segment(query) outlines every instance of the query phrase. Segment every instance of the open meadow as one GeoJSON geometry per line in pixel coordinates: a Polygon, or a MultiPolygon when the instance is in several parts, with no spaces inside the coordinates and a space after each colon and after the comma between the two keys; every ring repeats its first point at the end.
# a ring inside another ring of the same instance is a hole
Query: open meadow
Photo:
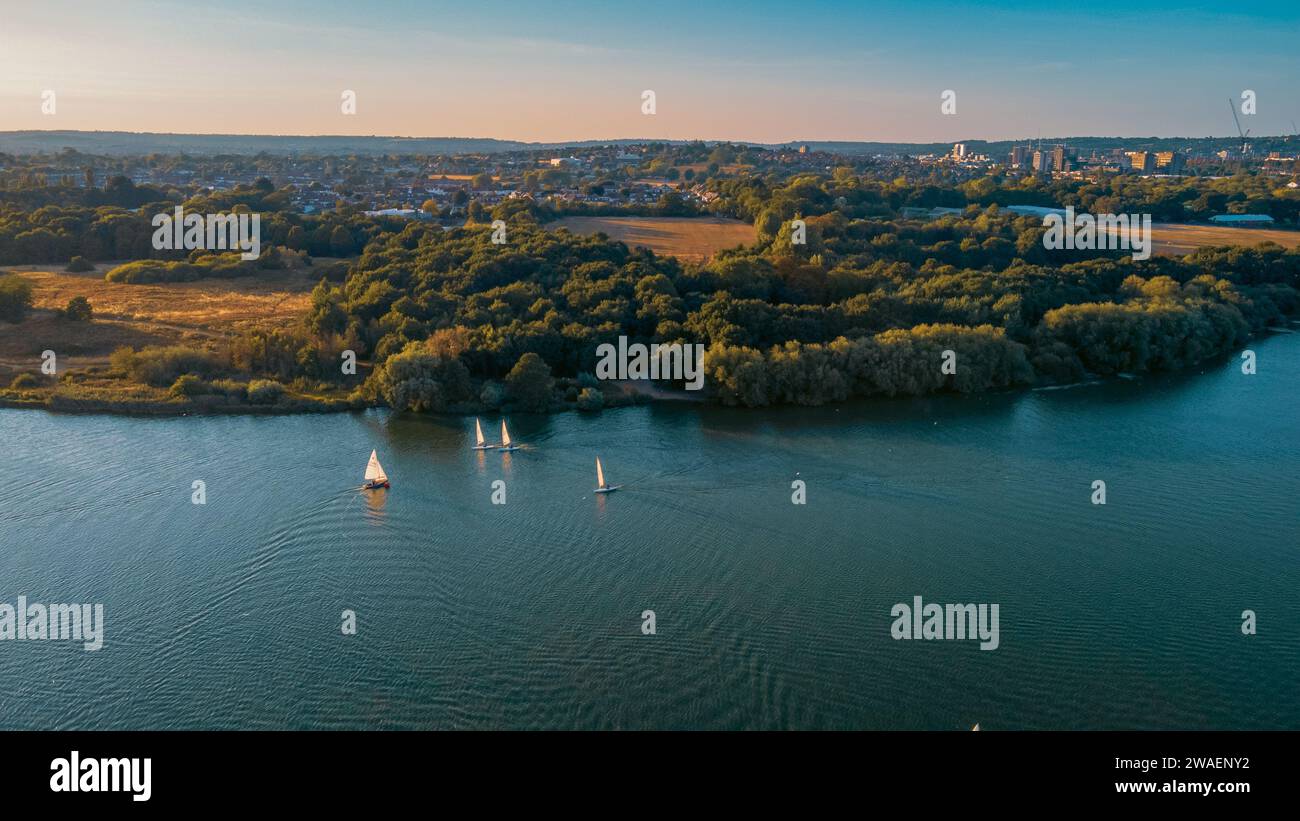
{"type": "Polygon", "coordinates": [[[34,285],[33,311],[19,324],[0,323],[0,376],[38,368],[43,350],[53,350],[60,356],[59,371],[107,364],[110,353],[118,347],[191,343],[205,346],[254,328],[285,328],[302,316],[317,279],[308,271],[267,271],[264,276],[152,284],[130,284],[106,282],[103,273],[118,263],[104,263],[85,273],[67,273],[50,266],[12,266],[5,269],[23,277],[34,285]],[[94,321],[89,323],[64,321],[57,313],[75,296],[85,296],[94,310],[94,321]]]}
{"type": "Polygon", "coordinates": [[[1300,247],[1300,232],[1265,228],[1248,228],[1213,225],[1158,223],[1152,225],[1153,253],[1166,256],[1181,256],[1192,252],[1198,248],[1235,245],[1249,247],[1265,242],[1273,242],[1286,247],[1300,247]]]}
{"type": "Polygon", "coordinates": [[[688,218],[670,217],[565,217],[546,226],[553,229],[563,228],[581,236],[602,233],[631,247],[645,246],[657,254],[673,256],[690,261],[705,261],[719,250],[753,243],[757,235],[751,224],[739,220],[715,217],[688,218]]]}

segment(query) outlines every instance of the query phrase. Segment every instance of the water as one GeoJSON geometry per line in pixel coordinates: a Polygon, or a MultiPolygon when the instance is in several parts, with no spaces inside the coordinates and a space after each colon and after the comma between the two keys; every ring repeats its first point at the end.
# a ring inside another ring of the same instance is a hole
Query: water
{"type": "Polygon", "coordinates": [[[511,455],[471,452],[473,420],[388,415],[144,419],[0,410],[0,602],[103,602],[107,635],[98,653],[68,641],[0,641],[0,728],[970,728],[1300,728],[1300,525],[1300,334],[1258,342],[1259,375],[1244,377],[1231,359],[1187,375],[1010,394],[753,411],[673,406],[510,419],[513,434],[530,448],[511,455]],[[893,641],[889,608],[917,594],[932,602],[999,603],[1001,647],[989,652],[968,641],[893,641]],[[378,448],[394,489],[373,495],[356,490],[370,449],[378,448]],[[620,493],[592,495],[596,454],[620,493]],[[791,480],[807,481],[808,505],[791,505],[791,480]],[[341,634],[342,610],[358,613],[358,635],[341,634]],[[1258,613],[1258,635],[1241,634],[1242,610],[1258,613]],[[641,635],[641,612],[655,610],[658,635],[641,635]],[[1107,482],[1107,505],[1090,504],[1094,478],[1107,482]],[[193,480],[206,482],[207,505],[190,504],[193,480]],[[490,503],[494,479],[506,481],[507,504],[490,503]]]}

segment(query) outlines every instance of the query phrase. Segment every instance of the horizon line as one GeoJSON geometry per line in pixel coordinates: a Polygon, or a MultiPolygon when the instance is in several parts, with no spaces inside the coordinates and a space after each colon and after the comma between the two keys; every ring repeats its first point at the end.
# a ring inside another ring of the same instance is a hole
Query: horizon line
{"type": "MultiPolygon", "coordinates": [[[[733,144],[763,146],[781,146],[808,143],[841,144],[938,145],[962,143],[1039,142],[1074,139],[1138,140],[1143,139],[1174,140],[1241,139],[1232,135],[1099,135],[1079,134],[1050,136],[987,138],[959,138],[954,140],[914,141],[863,139],[859,140],[803,138],[772,142],[718,138],[608,137],[593,137],[554,141],[537,141],[503,137],[477,136],[424,136],[367,134],[306,134],[140,131],[113,129],[15,129],[0,131],[0,135],[54,135],[58,134],[181,137],[210,137],[296,139],[456,140],[473,141],[489,141],[538,146],[558,146],[582,143],[676,143],[733,144]]],[[[1254,135],[1252,140],[1289,139],[1300,134],[1254,135]]]]}

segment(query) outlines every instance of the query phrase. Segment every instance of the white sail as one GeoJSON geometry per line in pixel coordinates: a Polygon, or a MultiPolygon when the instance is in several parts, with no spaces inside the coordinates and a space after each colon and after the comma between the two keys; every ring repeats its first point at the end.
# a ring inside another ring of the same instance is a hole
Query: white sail
{"type": "Polygon", "coordinates": [[[606,488],[606,483],[603,474],[602,466],[598,457],[596,459],[596,464],[598,483],[598,488],[606,488]]]}
{"type": "Polygon", "coordinates": [[[373,450],[366,468],[365,477],[365,481],[372,481],[387,482],[387,477],[377,457],[377,452],[373,450]]]}
{"type": "Polygon", "coordinates": [[[511,440],[507,430],[505,421],[502,419],[502,445],[508,448],[511,444],[511,440]]]}
{"type": "Polygon", "coordinates": [[[480,446],[484,444],[485,439],[481,427],[480,420],[476,417],[476,444],[480,446]]]}

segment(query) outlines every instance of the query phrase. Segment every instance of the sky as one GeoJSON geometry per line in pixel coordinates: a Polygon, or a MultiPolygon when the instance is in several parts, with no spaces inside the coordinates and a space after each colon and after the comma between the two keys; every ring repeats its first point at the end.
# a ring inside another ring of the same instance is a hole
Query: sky
{"type": "Polygon", "coordinates": [[[157,0],[0,0],[0,130],[112,130],[187,133],[491,137],[544,142],[623,138],[925,142],[1065,136],[1228,136],[1236,133],[1227,101],[1254,90],[1257,113],[1240,117],[1255,136],[1294,133],[1300,107],[1300,2],[1184,3],[1162,7],[1110,0],[1069,4],[1012,0],[872,2],[655,0],[587,2],[391,0],[226,0],[210,3],[157,0]],[[955,91],[956,114],[941,112],[943,91],[955,91]],[[655,113],[642,114],[642,93],[655,91],[655,113]],[[356,94],[356,114],[342,113],[342,94],[356,94]],[[54,114],[42,113],[42,94],[54,91],[54,114]]]}

